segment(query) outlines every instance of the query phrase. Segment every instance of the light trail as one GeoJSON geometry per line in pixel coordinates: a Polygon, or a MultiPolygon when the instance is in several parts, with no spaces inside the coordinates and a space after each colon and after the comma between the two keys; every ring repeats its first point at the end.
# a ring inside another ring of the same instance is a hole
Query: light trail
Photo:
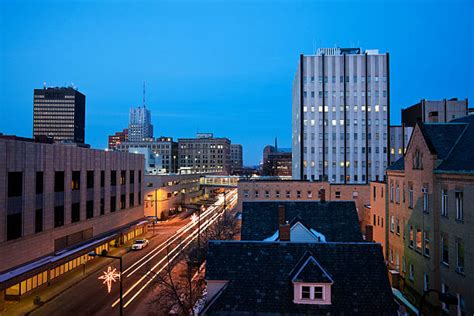
{"type": "MultiPolygon", "coordinates": [[[[171,244],[177,240],[183,235],[190,230],[199,223],[191,221],[188,223],[179,230],[165,241],[156,247],[134,263],[122,273],[125,274],[138,264],[146,259],[146,261],[144,262],[128,274],[127,277],[129,277],[146,264],[164,250],[171,244]]],[[[216,207],[212,206],[205,211],[201,216],[201,221],[214,211],[216,207]]]]}
{"type": "MultiPolygon", "coordinates": [[[[127,302],[124,307],[128,306],[154,279],[160,273],[181,253],[177,251],[185,242],[186,244],[180,249],[183,250],[196,239],[198,238],[199,230],[195,229],[183,240],[179,244],[169,251],[167,255],[156,264],[124,293],[122,299],[132,292],[146,277],[152,273],[154,274],[127,302]],[[168,262],[156,272],[153,271],[163,263],[168,258],[168,262]],[[176,252],[177,253],[170,258],[169,257],[172,253],[176,252]]],[[[176,241],[180,237],[199,223],[190,222],[160,245],[151,252],[135,263],[125,271],[128,271],[137,264],[143,260],[152,253],[155,254],[131,272],[129,276],[164,250],[166,247],[160,247],[166,244],[168,246],[171,242],[170,240],[176,241]]],[[[200,220],[202,226],[200,231],[203,232],[226,212],[224,208],[220,212],[212,214],[209,219],[205,219],[203,224],[203,219],[200,220]]],[[[221,196],[216,203],[211,206],[201,215],[205,218],[223,204],[223,200],[221,196]]],[[[234,207],[237,197],[235,189],[231,193],[231,198],[228,206],[234,207]]],[[[120,301],[120,297],[112,305],[114,308],[120,301]]]]}

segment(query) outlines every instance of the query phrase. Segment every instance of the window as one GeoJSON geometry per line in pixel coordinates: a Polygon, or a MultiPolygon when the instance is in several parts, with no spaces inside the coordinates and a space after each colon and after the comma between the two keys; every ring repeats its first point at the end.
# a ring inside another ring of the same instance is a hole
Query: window
{"type": "Polygon", "coordinates": [[[115,170],[111,170],[111,186],[116,186],[117,182],[117,171],[115,170]]]}
{"type": "Polygon", "coordinates": [[[393,233],[395,230],[395,220],[393,214],[390,218],[390,231],[393,233]]]}
{"type": "Polygon", "coordinates": [[[8,172],[8,197],[18,197],[22,196],[22,179],[22,172],[8,172]]]}
{"type": "Polygon", "coordinates": [[[36,194],[42,194],[43,192],[44,183],[43,176],[43,172],[36,172],[36,194]]]}
{"type": "Polygon", "coordinates": [[[412,169],[416,169],[420,170],[423,169],[423,162],[422,164],[423,155],[418,148],[417,148],[413,154],[412,159],[412,169]]]}
{"type": "Polygon", "coordinates": [[[416,237],[415,235],[416,249],[417,251],[421,252],[422,248],[422,232],[420,228],[416,228],[416,237]]]}
{"type": "Polygon", "coordinates": [[[80,188],[80,171],[73,171],[72,174],[71,189],[74,190],[79,190],[80,188]]]}
{"type": "Polygon", "coordinates": [[[458,301],[457,310],[457,315],[464,316],[466,315],[465,305],[465,301],[463,296],[461,294],[457,294],[458,301]]]}
{"type": "Polygon", "coordinates": [[[301,291],[301,299],[308,299],[309,301],[310,297],[310,287],[308,286],[302,286],[301,291]]]}
{"type": "Polygon", "coordinates": [[[448,193],[446,189],[443,189],[441,193],[441,216],[447,217],[448,215],[448,193]]]}
{"type": "Polygon", "coordinates": [[[414,235],[413,226],[410,226],[409,229],[409,247],[412,248],[413,248],[414,244],[414,235]]]}
{"type": "Polygon", "coordinates": [[[335,194],[335,198],[337,199],[341,198],[341,192],[340,191],[336,191],[335,194]]]}
{"type": "Polygon", "coordinates": [[[126,203],[125,194],[122,194],[120,200],[121,209],[125,209],[126,207],[126,203]]]}
{"type": "Polygon", "coordinates": [[[115,212],[116,210],[116,196],[111,196],[110,199],[110,212],[115,212]]]}
{"type": "Polygon", "coordinates": [[[130,184],[134,184],[135,177],[134,176],[134,170],[130,170],[130,184]]]}
{"type": "Polygon", "coordinates": [[[133,207],[134,205],[134,193],[130,193],[129,196],[129,207],[133,207]]]}
{"type": "Polygon", "coordinates": [[[390,185],[390,201],[393,202],[394,198],[394,189],[393,182],[391,182],[390,185]]]}
{"type": "Polygon", "coordinates": [[[64,207],[63,205],[61,206],[56,206],[54,210],[54,228],[59,227],[64,225],[64,207]]]}
{"type": "Polygon", "coordinates": [[[423,239],[424,249],[423,254],[428,257],[430,256],[430,240],[429,231],[424,231],[423,234],[423,239]]]}
{"type": "Polygon", "coordinates": [[[423,211],[426,213],[430,212],[429,211],[429,204],[428,193],[428,189],[427,187],[423,187],[422,189],[423,199],[423,211]]]}
{"type": "Polygon", "coordinates": [[[424,291],[426,291],[430,289],[429,280],[429,276],[425,271],[423,276],[424,284],[424,291]]]}
{"type": "Polygon", "coordinates": [[[86,202],[86,218],[88,219],[94,217],[94,205],[93,200],[90,200],[86,202]]]}
{"type": "Polygon", "coordinates": [[[296,192],[297,198],[301,198],[301,191],[298,191],[296,192]]]}
{"type": "Polygon", "coordinates": [[[101,171],[100,186],[103,187],[105,186],[105,171],[103,170],[101,171]]]}
{"type": "MultiPolygon", "coordinates": [[[[441,286],[441,292],[444,293],[448,293],[449,291],[449,286],[443,283],[441,286]]],[[[446,312],[449,313],[449,305],[442,302],[441,305],[442,305],[442,309],[446,312]]]]}
{"type": "Polygon", "coordinates": [[[280,198],[280,192],[278,189],[276,192],[275,190],[275,194],[276,198],[280,198]]]}
{"type": "Polygon", "coordinates": [[[270,193],[267,189],[265,192],[265,198],[269,198],[270,197],[270,193]]]}
{"type": "Polygon", "coordinates": [[[400,191],[398,183],[397,183],[396,187],[396,191],[395,200],[398,205],[400,202],[400,191]]]}
{"type": "Polygon", "coordinates": [[[22,237],[22,214],[20,211],[19,213],[11,214],[7,214],[7,240],[11,240],[22,237]]]}
{"type": "Polygon", "coordinates": [[[138,183],[140,183],[141,185],[142,179],[142,172],[140,169],[138,172],[138,183]]]}
{"type": "Polygon", "coordinates": [[[71,221],[72,223],[80,221],[80,203],[73,203],[71,206],[71,221]]]}
{"type": "Polygon", "coordinates": [[[43,209],[36,209],[35,214],[35,233],[38,233],[42,231],[43,229],[43,209]]]}
{"type": "Polygon", "coordinates": [[[291,191],[286,191],[286,198],[291,198],[291,191]]]}
{"type": "Polygon", "coordinates": [[[104,198],[101,198],[100,201],[100,215],[104,215],[105,213],[105,202],[104,198]]]}
{"type": "Polygon", "coordinates": [[[255,190],[254,193],[255,198],[259,198],[259,191],[257,190],[255,190]]]}
{"type": "Polygon", "coordinates": [[[250,196],[249,191],[249,190],[244,190],[244,198],[249,198],[249,194],[250,196]]]}
{"type": "Polygon", "coordinates": [[[396,218],[396,234],[400,236],[400,225],[399,220],[400,219],[396,218]]]}
{"type": "Polygon", "coordinates": [[[414,281],[415,275],[414,267],[413,264],[410,264],[409,267],[409,279],[412,281],[414,281]]]}
{"type": "Polygon", "coordinates": [[[90,189],[94,187],[94,171],[92,170],[88,171],[87,172],[86,181],[87,185],[87,189],[90,189]]]}
{"type": "Polygon", "coordinates": [[[126,170],[122,170],[120,176],[120,185],[125,185],[126,183],[126,170]]]}
{"type": "Polygon", "coordinates": [[[463,192],[457,191],[455,193],[456,215],[456,219],[460,221],[462,221],[464,220],[463,211],[463,192]]]}
{"type": "Polygon", "coordinates": [[[323,298],[323,287],[321,286],[315,286],[314,289],[314,299],[317,300],[322,300],[323,298]]]}
{"type": "Polygon", "coordinates": [[[460,240],[459,239],[456,243],[456,248],[457,258],[456,262],[457,264],[456,268],[456,272],[460,273],[464,273],[464,245],[462,241],[460,240]]]}
{"type": "Polygon", "coordinates": [[[444,265],[449,265],[449,239],[447,234],[442,234],[441,238],[441,242],[442,250],[441,248],[442,256],[442,263],[446,264],[444,265]]]}
{"type": "Polygon", "coordinates": [[[324,287],[322,286],[301,286],[301,300],[314,300],[318,301],[324,300],[324,287]]]}
{"type": "Polygon", "coordinates": [[[412,184],[411,186],[410,184],[408,189],[409,197],[409,205],[408,207],[412,209],[413,209],[414,205],[413,187],[412,184]]]}

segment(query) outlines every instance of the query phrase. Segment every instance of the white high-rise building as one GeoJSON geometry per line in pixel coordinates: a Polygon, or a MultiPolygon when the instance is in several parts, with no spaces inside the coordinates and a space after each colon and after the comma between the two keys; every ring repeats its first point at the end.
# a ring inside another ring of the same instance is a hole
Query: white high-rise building
{"type": "Polygon", "coordinates": [[[150,110],[147,109],[145,105],[141,107],[133,108],[130,109],[129,121],[128,134],[128,142],[140,142],[147,138],[153,138],[153,126],[151,123],[151,115],[150,110]]]}
{"type": "Polygon", "coordinates": [[[363,53],[360,48],[320,48],[315,55],[300,55],[299,65],[293,82],[292,119],[292,144],[293,160],[292,173],[294,179],[323,180],[338,183],[367,183],[372,180],[383,180],[385,169],[389,160],[390,125],[389,118],[390,100],[389,77],[389,53],[380,54],[378,50],[367,50],[363,53]]]}

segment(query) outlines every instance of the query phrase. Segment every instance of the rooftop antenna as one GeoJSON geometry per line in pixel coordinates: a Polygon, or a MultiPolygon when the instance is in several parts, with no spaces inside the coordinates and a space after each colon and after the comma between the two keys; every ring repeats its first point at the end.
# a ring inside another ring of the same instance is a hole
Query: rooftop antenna
{"type": "Polygon", "coordinates": [[[146,92],[145,85],[145,80],[143,83],[143,107],[147,107],[145,105],[145,96],[146,92]]]}

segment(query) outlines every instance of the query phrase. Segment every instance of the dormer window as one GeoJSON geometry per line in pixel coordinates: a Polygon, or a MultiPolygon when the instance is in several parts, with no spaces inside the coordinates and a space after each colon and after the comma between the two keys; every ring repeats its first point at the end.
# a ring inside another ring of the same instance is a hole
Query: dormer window
{"type": "Polygon", "coordinates": [[[331,304],[331,288],[333,284],[333,280],[327,271],[318,263],[314,257],[310,256],[304,256],[295,268],[295,273],[292,279],[294,290],[294,298],[293,302],[296,304],[306,304],[329,305],[331,304]]]}
{"type": "Polygon", "coordinates": [[[301,300],[324,301],[324,286],[308,286],[302,285],[301,288],[301,300]]]}

